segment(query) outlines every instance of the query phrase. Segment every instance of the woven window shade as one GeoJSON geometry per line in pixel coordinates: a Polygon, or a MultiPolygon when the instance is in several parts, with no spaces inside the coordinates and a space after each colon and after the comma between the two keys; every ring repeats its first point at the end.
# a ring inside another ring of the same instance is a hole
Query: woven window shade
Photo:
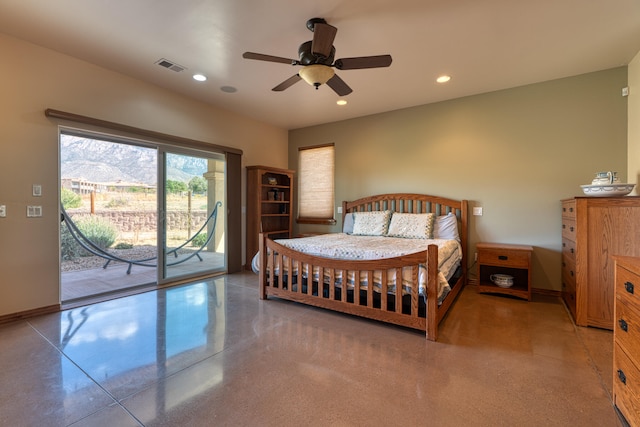
{"type": "Polygon", "coordinates": [[[334,144],[325,146],[308,148],[301,148],[299,151],[299,217],[311,219],[334,219],[334,144]]]}

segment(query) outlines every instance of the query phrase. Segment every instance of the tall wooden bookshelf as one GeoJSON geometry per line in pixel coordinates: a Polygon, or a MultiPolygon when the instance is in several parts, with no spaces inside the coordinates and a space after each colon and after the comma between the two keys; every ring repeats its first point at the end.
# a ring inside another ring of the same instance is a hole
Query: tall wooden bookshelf
{"type": "Polygon", "coordinates": [[[293,177],[295,173],[291,170],[261,166],[248,166],[247,171],[246,254],[246,268],[251,270],[251,263],[252,259],[259,249],[259,232],[265,233],[271,238],[291,238],[292,232],[293,177]]]}

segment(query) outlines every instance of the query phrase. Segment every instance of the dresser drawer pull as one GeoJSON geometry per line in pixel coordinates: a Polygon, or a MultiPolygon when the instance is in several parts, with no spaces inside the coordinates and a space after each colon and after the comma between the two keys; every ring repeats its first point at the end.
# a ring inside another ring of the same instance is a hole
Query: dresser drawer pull
{"type": "Polygon", "coordinates": [[[634,284],[630,282],[625,282],[625,288],[628,293],[633,294],[634,294],[634,284]]]}
{"type": "Polygon", "coordinates": [[[572,225],[570,228],[571,233],[572,232],[574,231],[574,227],[572,225]]]}
{"type": "Polygon", "coordinates": [[[570,209],[569,207],[569,211],[572,212],[575,210],[571,207],[570,209]]]}
{"type": "Polygon", "coordinates": [[[625,332],[628,332],[628,326],[627,322],[623,319],[619,319],[619,321],[618,321],[620,329],[621,329],[625,332]]]}
{"type": "Polygon", "coordinates": [[[573,255],[574,251],[574,248],[571,248],[570,250],[570,254],[571,252],[573,255]]]}
{"type": "Polygon", "coordinates": [[[622,383],[626,385],[626,376],[624,372],[620,369],[618,369],[617,374],[619,379],[622,383]]]}
{"type": "Polygon", "coordinates": [[[503,255],[499,255],[498,258],[500,260],[508,260],[508,256],[503,255]]]}

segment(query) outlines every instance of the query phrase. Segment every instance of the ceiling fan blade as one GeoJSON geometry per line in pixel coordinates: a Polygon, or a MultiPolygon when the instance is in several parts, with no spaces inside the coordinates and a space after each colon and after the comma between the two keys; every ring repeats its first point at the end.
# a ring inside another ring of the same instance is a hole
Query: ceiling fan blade
{"type": "Polygon", "coordinates": [[[275,56],[256,53],[250,52],[246,52],[242,55],[244,59],[249,59],[258,60],[271,62],[282,63],[292,65],[296,64],[296,60],[280,57],[275,56]]]}
{"type": "Polygon", "coordinates": [[[377,56],[358,57],[348,58],[342,58],[335,61],[334,66],[341,70],[361,69],[372,68],[387,67],[391,65],[392,59],[391,55],[379,55],[377,56]]]}
{"type": "Polygon", "coordinates": [[[301,77],[297,74],[296,74],[291,77],[278,85],[271,90],[274,91],[283,91],[291,86],[301,80],[301,77]]]}
{"type": "Polygon", "coordinates": [[[332,89],[340,96],[345,96],[349,94],[353,91],[336,73],[332,78],[327,81],[327,85],[332,89]]]}
{"type": "Polygon", "coordinates": [[[314,33],[311,50],[313,54],[328,58],[331,54],[334,40],[337,32],[337,28],[325,23],[315,23],[313,31],[314,33]]]}

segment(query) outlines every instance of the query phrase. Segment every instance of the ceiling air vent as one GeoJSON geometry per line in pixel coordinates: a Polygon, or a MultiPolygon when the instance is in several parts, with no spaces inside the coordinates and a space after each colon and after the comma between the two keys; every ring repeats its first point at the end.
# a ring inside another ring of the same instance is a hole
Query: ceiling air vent
{"type": "Polygon", "coordinates": [[[163,67],[176,72],[180,72],[186,69],[186,68],[166,59],[163,58],[159,60],[155,63],[163,67]]]}

